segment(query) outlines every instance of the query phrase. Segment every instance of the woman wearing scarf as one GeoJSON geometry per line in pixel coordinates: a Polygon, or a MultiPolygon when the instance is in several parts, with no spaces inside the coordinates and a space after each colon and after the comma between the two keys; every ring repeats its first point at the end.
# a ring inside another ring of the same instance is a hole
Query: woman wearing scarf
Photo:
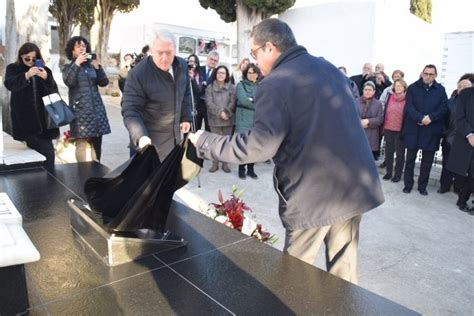
{"type": "Polygon", "coordinates": [[[361,124],[364,129],[375,160],[378,153],[379,147],[380,127],[383,123],[383,116],[384,118],[383,108],[381,102],[375,98],[375,84],[371,81],[366,81],[363,86],[363,92],[362,96],[358,99],[359,111],[361,119],[361,124]]]}
{"type": "Polygon", "coordinates": [[[384,131],[384,135],[386,143],[385,151],[386,173],[383,179],[386,180],[392,179],[393,182],[400,182],[402,171],[404,166],[405,158],[405,148],[403,142],[400,138],[400,132],[402,127],[405,105],[405,98],[407,87],[407,83],[402,79],[396,79],[393,85],[393,91],[389,98],[385,108],[384,131]],[[395,174],[392,178],[394,155],[396,152],[396,157],[395,174]]]}

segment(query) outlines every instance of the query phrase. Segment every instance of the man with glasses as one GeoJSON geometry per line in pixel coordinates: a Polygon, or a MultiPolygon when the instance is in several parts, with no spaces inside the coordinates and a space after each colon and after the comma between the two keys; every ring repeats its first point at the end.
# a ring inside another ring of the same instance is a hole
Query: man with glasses
{"type": "Polygon", "coordinates": [[[205,93],[207,86],[212,85],[212,73],[216,67],[219,61],[220,57],[219,53],[214,50],[209,52],[207,58],[206,65],[200,67],[199,71],[201,84],[200,89],[200,97],[196,107],[196,130],[201,129],[203,119],[205,124],[205,130],[210,131],[207,114],[207,108],[205,100],[205,93]]]}
{"type": "Polygon", "coordinates": [[[192,119],[191,112],[191,97],[188,73],[188,66],[185,60],[175,55],[176,42],[173,34],[165,30],[161,30],[156,33],[150,46],[151,54],[132,69],[128,74],[122,99],[122,114],[125,125],[129,132],[134,145],[142,148],[149,144],[153,144],[157,150],[160,159],[162,162],[179,141],[182,133],[189,133],[192,119]]]}
{"type": "Polygon", "coordinates": [[[441,138],[445,130],[444,121],[448,112],[447,97],[444,87],[436,82],[437,72],[436,66],[431,64],[425,66],[421,74],[421,78],[417,81],[408,87],[406,95],[405,120],[402,134],[404,138],[404,143],[407,150],[404,177],[404,184],[403,193],[410,193],[414,184],[414,170],[416,157],[419,150],[422,150],[422,156],[420,170],[420,174],[418,178],[418,190],[421,195],[428,196],[427,187],[430,173],[435,153],[439,148],[441,138]]]}
{"type": "Polygon", "coordinates": [[[254,126],[244,133],[222,136],[201,131],[190,135],[190,140],[196,144],[199,157],[238,164],[256,163],[272,158],[275,165],[273,181],[275,189],[279,197],[279,213],[286,230],[284,251],[313,265],[323,240],[326,246],[326,265],[329,272],[353,283],[357,283],[357,255],[359,226],[362,214],[380,205],[384,200],[379,178],[365,134],[360,123],[356,102],[350,91],[345,76],[333,65],[324,59],[310,55],[304,47],[297,45],[292,31],[287,24],[277,19],[266,19],[255,26],[251,33],[251,54],[265,78],[258,83],[255,99],[256,118],[254,126]]]}

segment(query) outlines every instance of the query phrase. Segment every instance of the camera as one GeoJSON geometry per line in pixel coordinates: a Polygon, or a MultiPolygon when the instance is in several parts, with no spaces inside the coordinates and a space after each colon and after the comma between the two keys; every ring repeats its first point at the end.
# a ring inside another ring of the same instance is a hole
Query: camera
{"type": "Polygon", "coordinates": [[[92,60],[96,60],[97,58],[97,57],[96,53],[90,53],[87,57],[87,59],[92,60]]]}
{"type": "Polygon", "coordinates": [[[194,70],[196,67],[196,65],[188,64],[188,70],[192,70],[190,69],[194,70]]]}

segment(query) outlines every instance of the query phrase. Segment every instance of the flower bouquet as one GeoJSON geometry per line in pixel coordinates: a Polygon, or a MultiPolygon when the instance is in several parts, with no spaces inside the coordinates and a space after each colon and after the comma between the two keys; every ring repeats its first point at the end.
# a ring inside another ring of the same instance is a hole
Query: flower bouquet
{"type": "Polygon", "coordinates": [[[70,130],[68,130],[63,133],[63,137],[58,140],[55,150],[56,154],[56,159],[60,161],[63,164],[68,163],[72,163],[77,162],[75,155],[76,145],[75,147],[75,142],[70,136],[70,130]]]}
{"type": "Polygon", "coordinates": [[[210,203],[206,215],[229,227],[237,230],[249,236],[252,236],[265,243],[272,244],[276,242],[278,238],[263,229],[262,225],[256,223],[247,213],[252,212],[251,208],[246,205],[241,198],[243,191],[237,192],[237,189],[234,185],[229,199],[224,200],[222,193],[219,189],[218,194],[218,199],[219,203],[210,203]]]}

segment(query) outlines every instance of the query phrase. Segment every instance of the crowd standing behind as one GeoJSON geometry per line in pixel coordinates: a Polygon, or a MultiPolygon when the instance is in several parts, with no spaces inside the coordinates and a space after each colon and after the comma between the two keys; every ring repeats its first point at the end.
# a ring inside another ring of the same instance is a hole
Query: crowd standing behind
{"type": "MultiPolygon", "coordinates": [[[[242,59],[231,74],[226,66],[219,64],[219,53],[214,49],[208,53],[205,65],[201,66],[198,55],[192,54],[184,62],[172,52],[172,58],[162,58],[163,52],[150,50],[150,45],[145,45],[139,55],[129,53],[124,55],[124,64],[119,73],[119,87],[123,94],[124,122],[130,133],[130,155],[135,154],[135,149],[151,143],[157,146],[159,152],[163,158],[179,140],[182,133],[189,130],[190,121],[194,118],[196,123],[193,130],[205,129],[223,135],[245,132],[252,128],[255,121],[255,97],[259,81],[263,78],[258,66],[251,63],[249,58],[242,59]],[[165,96],[166,102],[148,99],[146,79],[163,83],[162,90],[155,87],[153,91],[165,96]],[[152,112],[156,105],[168,114],[157,117],[152,112]],[[158,68],[159,80],[144,73],[158,68]],[[134,74],[127,92],[126,83],[130,73],[134,74]],[[142,70],[131,71],[143,60],[142,70]],[[170,94],[172,88],[178,92],[176,97],[170,94]]],[[[472,190],[469,178],[473,172],[460,174],[455,166],[461,159],[458,151],[455,155],[451,154],[458,125],[472,126],[459,118],[458,99],[461,91],[472,86],[474,82],[474,74],[465,74],[459,79],[457,88],[448,100],[443,86],[436,81],[437,73],[436,65],[428,65],[424,67],[419,79],[408,87],[402,70],[397,69],[392,72],[391,81],[385,72],[385,66],[381,63],[376,64],[374,71],[371,62],[363,65],[361,74],[347,77],[347,69],[343,66],[337,67],[346,77],[346,84],[357,102],[360,119],[375,160],[379,157],[382,136],[385,143],[385,160],[379,167],[387,169],[383,179],[398,182],[404,177],[403,192],[410,193],[414,185],[414,166],[419,150],[421,150],[421,163],[417,189],[421,195],[428,195],[427,185],[435,153],[442,144],[442,169],[438,193],[443,194],[453,189],[459,196],[457,204],[460,209],[474,214],[474,209],[467,206],[472,190]]],[[[69,90],[69,103],[77,119],[70,124],[71,138],[76,141],[76,161],[100,160],[102,136],[111,132],[105,108],[97,87],[107,85],[109,81],[102,67],[94,57],[87,40],[78,35],[70,39],[65,50],[70,63],[63,66],[63,79],[69,90]]],[[[58,91],[49,67],[34,64],[42,58],[39,48],[34,43],[25,43],[18,52],[17,62],[8,65],[5,78],[5,85],[11,92],[11,114],[14,138],[26,142],[27,146],[43,154],[46,158],[46,168],[54,169],[54,148],[52,140],[59,136],[59,129],[46,129],[44,105],[41,97],[58,91]]],[[[258,179],[253,163],[239,164],[238,175],[242,180],[248,177],[258,179]]],[[[213,161],[210,172],[219,170],[219,162],[213,161]]],[[[227,163],[222,163],[222,170],[227,173],[231,171],[227,163]]],[[[468,101],[463,110],[472,106],[468,101]]]]}

